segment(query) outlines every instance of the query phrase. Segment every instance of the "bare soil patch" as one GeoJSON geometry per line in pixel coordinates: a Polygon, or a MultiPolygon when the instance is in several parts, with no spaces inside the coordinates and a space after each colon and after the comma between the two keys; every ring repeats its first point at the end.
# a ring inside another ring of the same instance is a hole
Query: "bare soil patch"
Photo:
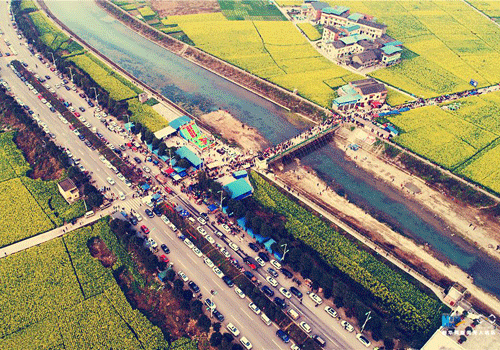
{"type": "Polygon", "coordinates": [[[88,245],[89,251],[92,257],[99,259],[102,264],[105,268],[110,268],[116,263],[117,259],[115,255],[109,250],[105,243],[102,239],[98,237],[94,237],[89,240],[88,245]]]}
{"type": "Polygon", "coordinates": [[[245,150],[251,150],[255,151],[262,150],[269,146],[269,144],[265,138],[261,135],[257,129],[244,124],[227,112],[222,110],[218,110],[201,116],[202,121],[218,131],[220,135],[231,143],[235,143],[245,150]]]}
{"type": "Polygon", "coordinates": [[[220,8],[217,0],[201,0],[197,1],[193,0],[152,0],[151,3],[151,7],[162,17],[170,16],[175,15],[182,15],[203,13],[207,13],[220,12],[220,8]]]}

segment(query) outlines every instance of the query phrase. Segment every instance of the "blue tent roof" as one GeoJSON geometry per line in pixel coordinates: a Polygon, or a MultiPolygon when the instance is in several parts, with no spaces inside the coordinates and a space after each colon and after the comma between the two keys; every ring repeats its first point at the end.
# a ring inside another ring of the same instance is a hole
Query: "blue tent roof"
{"type": "Polygon", "coordinates": [[[214,205],[216,204],[212,204],[208,206],[208,208],[210,211],[211,212],[215,211],[216,209],[217,211],[218,206],[214,205]]]}
{"type": "Polygon", "coordinates": [[[247,176],[247,172],[245,170],[241,170],[239,171],[233,172],[233,177],[237,179],[242,178],[247,176]]]}
{"type": "Polygon", "coordinates": [[[152,144],[147,144],[147,148],[151,151],[152,151],[152,144]]]}
{"type": "Polygon", "coordinates": [[[186,116],[182,116],[180,117],[175,119],[169,123],[170,124],[168,125],[177,130],[183,125],[187,124],[187,123],[191,122],[191,118],[190,118],[186,116]]]}
{"type": "Polygon", "coordinates": [[[272,239],[270,239],[266,242],[264,244],[265,248],[270,252],[272,253],[271,245],[276,242],[275,240],[271,238],[272,239]]]}
{"type": "Polygon", "coordinates": [[[177,148],[176,154],[178,154],[181,158],[186,159],[195,167],[198,168],[203,163],[201,159],[193,152],[188,148],[184,146],[178,149],[177,148]]]}
{"type": "Polygon", "coordinates": [[[130,123],[127,123],[124,125],[126,130],[128,131],[132,129],[131,128],[135,125],[134,124],[133,122],[128,122],[130,123]]]}
{"type": "Polygon", "coordinates": [[[185,171],[185,168],[174,166],[173,165],[173,169],[178,173],[182,173],[181,172],[185,171]]]}
{"type": "Polygon", "coordinates": [[[243,178],[234,181],[230,183],[223,187],[226,189],[231,193],[231,198],[234,199],[239,200],[244,198],[247,196],[251,195],[253,189],[251,185],[243,178]]]}
{"type": "Polygon", "coordinates": [[[144,190],[148,190],[150,187],[150,185],[146,183],[145,182],[142,186],[141,184],[141,188],[144,190]]]}
{"type": "Polygon", "coordinates": [[[152,197],[152,199],[156,201],[157,200],[161,198],[161,195],[157,193],[155,193],[152,197]]]}

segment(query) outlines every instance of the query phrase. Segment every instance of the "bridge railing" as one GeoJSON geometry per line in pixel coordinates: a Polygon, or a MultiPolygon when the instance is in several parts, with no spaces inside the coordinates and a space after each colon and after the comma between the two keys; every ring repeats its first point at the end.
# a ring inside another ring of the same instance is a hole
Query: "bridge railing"
{"type": "Polygon", "coordinates": [[[266,159],[266,160],[268,164],[272,162],[276,159],[283,156],[284,155],[291,152],[296,149],[301,147],[306,143],[323,136],[328,133],[329,133],[338,127],[338,125],[333,125],[333,126],[320,132],[320,133],[316,134],[293,146],[289,148],[266,159]]]}

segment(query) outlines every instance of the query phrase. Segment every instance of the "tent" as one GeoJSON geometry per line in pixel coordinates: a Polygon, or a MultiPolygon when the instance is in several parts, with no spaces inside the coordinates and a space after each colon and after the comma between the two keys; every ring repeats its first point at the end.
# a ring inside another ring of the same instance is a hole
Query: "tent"
{"type": "Polygon", "coordinates": [[[146,183],[145,182],[142,186],[141,184],[141,188],[145,191],[149,189],[150,187],[150,185],[146,183]]]}
{"type": "Polygon", "coordinates": [[[191,165],[197,169],[198,169],[202,166],[203,162],[195,153],[185,146],[183,146],[176,150],[176,154],[177,154],[183,159],[187,159],[191,165]]]}
{"type": "Polygon", "coordinates": [[[268,250],[271,254],[272,252],[272,247],[271,249],[272,244],[276,243],[276,242],[273,238],[269,239],[266,243],[265,241],[264,245],[267,251],[268,250]]]}
{"type": "Polygon", "coordinates": [[[176,132],[176,129],[171,126],[168,126],[154,133],[154,136],[159,139],[161,140],[162,139],[170,136],[176,132]]]}
{"type": "Polygon", "coordinates": [[[214,204],[212,204],[208,206],[209,211],[212,212],[216,211],[218,208],[219,207],[214,204]]]}
{"type": "Polygon", "coordinates": [[[190,118],[186,116],[182,116],[180,117],[175,119],[169,123],[169,126],[176,130],[177,130],[183,125],[188,123],[192,121],[191,118],[190,118]]]}
{"type": "Polygon", "coordinates": [[[241,178],[230,183],[223,187],[230,193],[231,193],[231,198],[236,200],[240,200],[252,194],[253,189],[251,185],[243,178],[241,178]]]}

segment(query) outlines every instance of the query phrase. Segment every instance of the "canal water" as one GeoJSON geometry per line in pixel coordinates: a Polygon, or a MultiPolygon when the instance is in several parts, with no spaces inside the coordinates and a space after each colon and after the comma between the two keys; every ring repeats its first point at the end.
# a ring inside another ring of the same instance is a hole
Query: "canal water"
{"type": "MultiPolygon", "coordinates": [[[[92,1],[60,1],[45,1],[52,12],[82,39],[139,79],[159,91],[168,98],[183,105],[188,104],[200,106],[205,111],[225,109],[243,122],[258,129],[271,143],[276,144],[297,134],[301,131],[287,120],[287,112],[274,104],[164,49],[145,39],[114,19],[101,9],[92,1]]],[[[500,264],[463,240],[456,237],[452,240],[442,223],[397,190],[388,185],[377,181],[367,173],[350,162],[345,162],[343,151],[330,145],[302,158],[302,164],[310,166],[329,182],[333,181],[343,187],[350,198],[359,203],[370,212],[375,211],[387,222],[418,241],[427,242],[444,257],[470,274],[479,286],[500,297],[500,264]]]]}

